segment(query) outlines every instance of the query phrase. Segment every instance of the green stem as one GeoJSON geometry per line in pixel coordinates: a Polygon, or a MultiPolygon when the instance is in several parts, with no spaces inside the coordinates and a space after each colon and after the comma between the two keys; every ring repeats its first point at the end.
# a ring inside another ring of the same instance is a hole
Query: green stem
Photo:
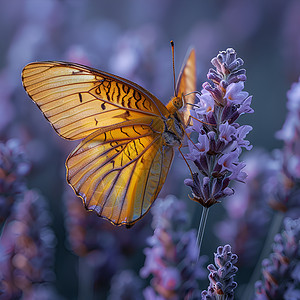
{"type": "Polygon", "coordinates": [[[197,244],[199,249],[199,253],[198,258],[200,257],[201,247],[203,239],[205,229],[208,215],[209,209],[208,207],[203,207],[202,213],[199,225],[197,237],[197,244]]]}
{"type": "MultiPolygon", "coordinates": [[[[203,238],[206,225],[208,214],[209,208],[207,207],[203,207],[202,213],[199,225],[197,236],[197,243],[199,251],[197,260],[199,260],[201,248],[203,238]]],[[[187,298],[188,300],[193,299],[194,293],[193,291],[191,294],[187,296],[187,298]]]]}
{"type": "Polygon", "coordinates": [[[249,281],[241,299],[243,299],[248,300],[253,298],[254,291],[253,291],[255,283],[259,278],[261,274],[261,265],[263,260],[267,257],[270,252],[271,248],[271,246],[274,240],[274,236],[279,232],[282,222],[284,215],[283,213],[278,212],[273,216],[269,231],[259,258],[257,262],[256,266],[249,281]]]}

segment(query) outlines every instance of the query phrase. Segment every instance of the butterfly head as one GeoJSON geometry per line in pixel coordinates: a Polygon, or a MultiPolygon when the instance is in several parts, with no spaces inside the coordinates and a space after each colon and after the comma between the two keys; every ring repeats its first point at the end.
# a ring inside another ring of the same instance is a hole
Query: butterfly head
{"type": "Polygon", "coordinates": [[[173,114],[178,111],[183,107],[184,101],[183,103],[183,98],[178,96],[176,96],[172,98],[169,102],[166,107],[167,107],[167,108],[171,115],[172,114],[173,114]]]}

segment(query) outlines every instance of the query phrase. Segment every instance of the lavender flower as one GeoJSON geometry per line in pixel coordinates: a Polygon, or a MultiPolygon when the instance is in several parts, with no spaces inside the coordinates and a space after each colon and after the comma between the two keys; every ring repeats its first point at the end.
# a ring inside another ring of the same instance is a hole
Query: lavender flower
{"type": "MultiPolygon", "coordinates": [[[[79,198],[69,193],[65,193],[66,215],[65,224],[68,235],[68,240],[70,247],[74,253],[85,261],[81,264],[92,273],[94,282],[90,284],[92,288],[98,283],[108,283],[116,271],[117,267],[120,263],[120,251],[119,246],[112,232],[112,225],[100,219],[95,215],[85,210],[79,198]]],[[[79,270],[79,276],[84,275],[85,270],[79,270]]]]}
{"type": "MultiPolygon", "coordinates": [[[[22,297],[22,300],[54,300],[52,299],[59,300],[64,300],[66,299],[59,295],[55,288],[50,284],[37,284],[39,285],[34,285],[30,293],[25,296],[22,297]]],[[[1,296],[0,298],[1,300],[1,296]]]]}
{"type": "Polygon", "coordinates": [[[112,278],[111,285],[110,293],[108,299],[109,300],[139,300],[143,298],[142,295],[142,282],[141,280],[133,271],[129,270],[123,270],[123,271],[117,274],[112,278]]]}
{"type": "Polygon", "coordinates": [[[229,183],[233,180],[243,182],[247,175],[242,171],[246,164],[238,160],[243,148],[250,150],[252,147],[245,137],[253,127],[246,125],[239,125],[236,121],[239,116],[246,113],[252,113],[253,109],[250,106],[252,98],[247,92],[243,91],[246,71],[240,68],[243,64],[243,60],[236,57],[236,52],[231,47],[225,51],[220,52],[217,57],[212,59],[212,63],[216,69],[210,69],[206,77],[212,82],[204,82],[203,88],[199,97],[199,101],[191,112],[193,118],[193,125],[190,130],[198,133],[198,143],[195,144],[189,141],[189,147],[190,153],[187,154],[187,159],[192,160],[201,174],[194,173],[192,179],[186,179],[185,184],[191,187],[193,192],[193,199],[205,207],[209,207],[218,202],[218,199],[227,196],[232,195],[234,191],[228,187],[229,183]]]}
{"type": "Polygon", "coordinates": [[[246,169],[248,176],[245,180],[246,184],[236,182],[233,186],[235,190],[235,194],[222,204],[227,212],[227,217],[223,220],[217,223],[215,227],[215,233],[222,242],[227,242],[235,249],[235,253],[239,256],[239,264],[250,266],[254,264],[262,247],[263,241],[267,233],[271,210],[265,201],[267,195],[264,189],[264,185],[267,179],[272,173],[271,165],[272,161],[269,155],[265,152],[261,150],[254,150],[244,156],[246,164],[246,169]]]}
{"type": "Polygon", "coordinates": [[[268,181],[266,185],[266,188],[272,196],[269,201],[269,203],[273,209],[278,210],[283,212],[287,212],[291,215],[298,216],[300,211],[300,193],[299,191],[300,183],[300,106],[300,82],[293,84],[290,90],[287,94],[288,99],[287,104],[288,113],[282,129],[277,133],[277,137],[285,142],[282,150],[278,150],[275,152],[274,165],[274,170],[273,174],[268,181]]]}
{"type": "Polygon", "coordinates": [[[263,280],[256,283],[256,299],[260,300],[295,299],[300,299],[300,241],[300,219],[293,220],[287,217],[284,221],[284,230],[281,234],[277,234],[274,239],[273,252],[268,259],[265,259],[262,264],[262,270],[263,280]]]}
{"type": "Polygon", "coordinates": [[[197,261],[198,251],[195,233],[193,230],[187,231],[188,218],[183,201],[179,201],[173,196],[169,196],[164,200],[158,199],[152,209],[153,219],[152,226],[154,230],[154,235],[148,241],[151,247],[145,249],[146,260],[145,264],[140,273],[143,278],[145,278],[152,274],[153,278],[151,282],[152,287],[149,287],[144,290],[144,295],[146,300],[161,299],[188,299],[192,294],[197,293],[197,279],[204,275],[201,266],[201,261],[197,261]]]}
{"type": "Polygon", "coordinates": [[[233,279],[238,269],[234,264],[237,263],[238,258],[237,255],[232,253],[230,244],[223,247],[217,247],[217,253],[214,254],[215,258],[214,259],[215,265],[211,264],[207,267],[210,272],[209,277],[210,284],[207,290],[203,291],[201,295],[203,300],[227,300],[234,299],[234,290],[237,286],[237,283],[233,279]]]}
{"type": "Polygon", "coordinates": [[[66,207],[65,222],[69,247],[79,258],[79,270],[78,274],[80,284],[84,285],[80,290],[88,290],[96,292],[104,286],[109,284],[112,278],[118,270],[118,268],[123,268],[132,257],[142,252],[149,228],[146,230],[144,221],[138,222],[134,227],[129,230],[126,228],[118,228],[103,220],[93,213],[88,211],[83,207],[80,199],[74,195],[70,189],[65,194],[64,198],[66,207]],[[93,279],[86,283],[85,277],[87,273],[93,275],[93,279]]]}
{"type": "Polygon", "coordinates": [[[31,296],[38,285],[45,283],[51,283],[55,277],[53,273],[55,237],[49,226],[50,222],[50,218],[45,206],[44,200],[37,192],[31,191],[27,191],[24,195],[24,199],[20,199],[14,206],[14,210],[5,227],[0,240],[0,249],[1,253],[0,258],[0,278],[2,277],[3,294],[0,299],[14,299],[22,296],[25,299],[32,299],[31,296]]]}
{"type": "Polygon", "coordinates": [[[14,91],[12,87],[8,78],[8,72],[6,71],[0,71],[0,100],[1,98],[0,105],[0,132],[4,131],[6,126],[11,122],[14,116],[14,109],[13,104],[11,100],[12,95],[14,91]]]}
{"type": "Polygon", "coordinates": [[[10,139],[5,143],[0,143],[0,224],[4,222],[9,215],[11,211],[12,206],[16,200],[18,196],[22,194],[26,188],[24,181],[24,176],[29,172],[30,168],[30,164],[27,158],[23,148],[18,140],[14,139],[10,139]]]}

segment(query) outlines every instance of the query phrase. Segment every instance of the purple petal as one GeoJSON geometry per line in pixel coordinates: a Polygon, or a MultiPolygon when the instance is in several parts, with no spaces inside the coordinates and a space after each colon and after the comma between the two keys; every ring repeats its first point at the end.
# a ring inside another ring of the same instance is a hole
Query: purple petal
{"type": "Polygon", "coordinates": [[[237,131],[236,128],[231,125],[227,122],[225,124],[221,124],[219,128],[220,128],[220,133],[219,137],[221,141],[225,142],[225,145],[229,143],[232,139],[236,132],[237,131]]]}
{"type": "Polygon", "coordinates": [[[244,100],[249,96],[248,92],[242,91],[244,87],[244,82],[241,81],[236,83],[231,83],[227,88],[226,92],[225,97],[230,103],[237,104],[242,104],[244,100]]]}
{"type": "Polygon", "coordinates": [[[197,104],[198,108],[195,109],[196,113],[200,115],[204,115],[210,111],[213,111],[214,109],[214,100],[210,93],[206,90],[204,88],[200,97],[197,93],[196,96],[199,100],[199,101],[197,104]]]}
{"type": "Polygon", "coordinates": [[[252,100],[252,96],[250,96],[246,98],[242,103],[239,109],[238,110],[239,115],[241,115],[245,113],[252,113],[255,111],[250,107],[252,100]]]}

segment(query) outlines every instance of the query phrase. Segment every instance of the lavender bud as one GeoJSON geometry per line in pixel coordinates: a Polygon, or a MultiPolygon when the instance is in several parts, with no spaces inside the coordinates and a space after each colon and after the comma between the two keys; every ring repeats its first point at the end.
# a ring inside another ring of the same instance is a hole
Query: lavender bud
{"type": "Polygon", "coordinates": [[[234,290],[237,286],[237,283],[233,279],[239,269],[233,264],[237,263],[237,256],[231,252],[231,245],[226,245],[223,247],[217,247],[217,253],[214,254],[215,258],[215,265],[211,264],[206,268],[210,271],[209,277],[210,284],[207,290],[202,292],[202,298],[200,299],[206,300],[210,299],[214,300],[218,300],[221,294],[223,299],[234,299],[234,290]]]}

